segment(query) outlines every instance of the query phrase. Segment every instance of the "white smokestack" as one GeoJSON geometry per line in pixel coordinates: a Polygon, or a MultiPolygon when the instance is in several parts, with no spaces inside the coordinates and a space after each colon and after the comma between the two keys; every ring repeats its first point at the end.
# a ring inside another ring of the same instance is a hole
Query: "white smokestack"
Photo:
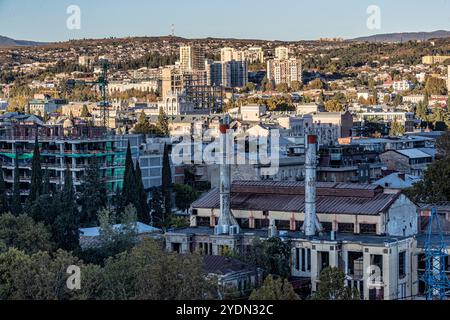
{"type": "Polygon", "coordinates": [[[316,180],[317,158],[317,135],[308,135],[307,138],[305,166],[306,171],[305,176],[305,220],[303,228],[306,236],[315,236],[317,231],[321,231],[320,225],[318,222],[316,210],[316,180]]]}
{"type": "Polygon", "coordinates": [[[239,233],[239,226],[231,213],[231,159],[233,152],[233,142],[232,135],[230,131],[230,119],[229,115],[226,115],[220,125],[220,154],[221,158],[220,169],[220,215],[218,223],[214,232],[218,235],[223,234],[235,234],[239,233]]]}

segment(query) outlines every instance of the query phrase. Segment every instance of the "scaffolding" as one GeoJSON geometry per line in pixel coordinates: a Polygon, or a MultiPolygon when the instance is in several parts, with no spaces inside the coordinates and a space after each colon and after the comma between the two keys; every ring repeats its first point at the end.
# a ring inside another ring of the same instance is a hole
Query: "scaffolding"
{"type": "Polygon", "coordinates": [[[445,260],[448,255],[444,238],[436,208],[432,208],[431,210],[425,246],[426,269],[422,280],[426,283],[426,296],[427,300],[446,300],[449,295],[450,283],[445,271],[445,260]]]}
{"type": "Polygon", "coordinates": [[[217,113],[222,111],[223,105],[223,87],[215,85],[208,85],[207,80],[206,73],[202,72],[201,73],[191,74],[184,74],[184,82],[185,92],[187,97],[186,100],[194,104],[196,110],[208,110],[212,113],[217,113]]]}

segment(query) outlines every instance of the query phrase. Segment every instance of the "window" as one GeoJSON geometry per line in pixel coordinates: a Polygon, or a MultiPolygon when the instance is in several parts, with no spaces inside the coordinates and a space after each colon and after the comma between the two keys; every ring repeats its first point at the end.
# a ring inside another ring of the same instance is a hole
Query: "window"
{"type": "Polygon", "coordinates": [[[255,229],[264,229],[269,227],[269,219],[255,219],[255,229]]]}
{"type": "Polygon", "coordinates": [[[200,227],[210,227],[210,218],[208,217],[197,217],[197,226],[200,227]]]}
{"type": "Polygon", "coordinates": [[[342,233],[354,233],[354,224],[350,223],[339,223],[338,226],[338,231],[342,233]]]}
{"type": "Polygon", "coordinates": [[[282,220],[276,220],[276,225],[278,230],[290,230],[290,221],[282,220]]]}
{"type": "Polygon", "coordinates": [[[376,234],[377,230],[377,225],[375,224],[360,224],[360,233],[363,234],[376,234]]]}
{"type": "Polygon", "coordinates": [[[296,248],[295,261],[295,268],[296,270],[300,270],[300,249],[298,248],[296,248]]]}
{"type": "Polygon", "coordinates": [[[406,275],[406,252],[402,252],[400,253],[399,254],[399,278],[401,279],[405,277],[406,275]]]}
{"type": "Polygon", "coordinates": [[[324,222],[323,221],[322,226],[325,232],[331,232],[332,230],[332,223],[328,222],[324,222]]]}

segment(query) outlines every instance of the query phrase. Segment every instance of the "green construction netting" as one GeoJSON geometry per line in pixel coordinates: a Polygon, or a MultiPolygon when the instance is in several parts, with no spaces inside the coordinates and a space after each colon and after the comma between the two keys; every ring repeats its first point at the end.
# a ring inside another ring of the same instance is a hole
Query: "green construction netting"
{"type": "MultiPolygon", "coordinates": [[[[33,158],[33,154],[29,153],[25,154],[22,154],[17,156],[18,159],[21,160],[28,160],[33,158]]],[[[0,155],[2,155],[12,159],[16,159],[16,154],[4,153],[0,153],[0,155]]]]}

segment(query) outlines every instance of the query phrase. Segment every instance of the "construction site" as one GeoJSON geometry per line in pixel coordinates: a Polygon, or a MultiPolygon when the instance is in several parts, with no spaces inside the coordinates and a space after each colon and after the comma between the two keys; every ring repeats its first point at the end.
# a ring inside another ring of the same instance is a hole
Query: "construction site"
{"type": "Polygon", "coordinates": [[[306,136],[306,173],[304,182],[242,181],[231,181],[230,166],[227,161],[229,147],[225,141],[230,133],[229,124],[225,118],[220,126],[221,142],[220,188],[213,189],[192,204],[190,217],[191,227],[166,232],[166,250],[180,254],[199,253],[203,255],[220,255],[230,252],[245,254],[256,238],[263,241],[276,236],[291,245],[291,282],[297,291],[312,294],[316,291],[321,271],[328,267],[337,267],[345,273],[345,286],[358,289],[362,300],[413,300],[417,299],[440,300],[448,299],[450,266],[448,256],[450,228],[450,211],[448,206],[436,206],[420,208],[400,192],[387,191],[382,186],[367,184],[317,183],[317,136],[311,135],[306,136]]]}
{"type": "Polygon", "coordinates": [[[12,119],[6,124],[2,125],[0,133],[0,160],[2,164],[4,178],[8,188],[12,189],[15,177],[15,172],[19,172],[21,194],[25,197],[28,193],[31,180],[31,172],[33,153],[36,141],[39,145],[42,159],[42,167],[48,176],[51,184],[62,187],[66,172],[72,173],[73,183],[76,188],[81,185],[84,173],[90,166],[95,165],[99,166],[101,174],[109,190],[113,192],[122,184],[123,178],[125,153],[116,146],[116,138],[108,133],[106,128],[93,126],[86,123],[74,123],[68,119],[59,125],[50,125],[25,122],[21,119],[12,119]]]}

